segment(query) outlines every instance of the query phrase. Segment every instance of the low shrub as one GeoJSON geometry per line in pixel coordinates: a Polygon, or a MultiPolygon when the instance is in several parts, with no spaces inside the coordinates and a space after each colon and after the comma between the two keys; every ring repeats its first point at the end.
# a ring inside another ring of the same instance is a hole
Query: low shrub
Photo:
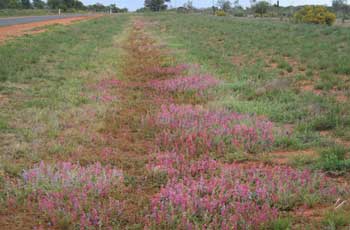
{"type": "MultiPolygon", "coordinates": [[[[84,167],[78,164],[74,164],[67,162],[63,162],[55,164],[47,164],[43,162],[29,170],[24,171],[23,176],[23,181],[17,189],[23,189],[28,204],[38,209],[46,215],[50,221],[50,225],[55,227],[70,226],[74,226],[74,229],[104,229],[111,228],[115,225],[115,221],[121,214],[123,210],[123,203],[113,198],[113,194],[121,188],[123,180],[123,174],[118,170],[107,166],[103,166],[99,163],[84,167]]],[[[9,200],[14,200],[10,196],[9,200]]]]}
{"type": "Polygon", "coordinates": [[[313,119],[310,124],[313,130],[320,131],[326,130],[330,130],[334,129],[338,126],[341,125],[341,120],[337,115],[335,112],[332,111],[327,113],[319,115],[313,118],[313,119]]]}
{"type": "Polygon", "coordinates": [[[350,170],[350,159],[346,159],[346,155],[347,151],[343,146],[336,145],[320,152],[320,156],[319,160],[318,167],[326,171],[331,171],[336,172],[334,171],[342,172],[350,170]]]}
{"type": "Polygon", "coordinates": [[[148,165],[148,170],[155,172],[164,172],[170,179],[177,178],[182,178],[190,176],[195,177],[206,175],[212,175],[219,167],[218,162],[212,159],[208,156],[204,156],[198,159],[199,160],[194,160],[182,154],[174,152],[157,152],[152,160],[148,165]]]}
{"type": "Polygon", "coordinates": [[[8,129],[8,125],[6,120],[1,117],[0,118],[0,130],[4,130],[8,129]]]}
{"type": "Polygon", "coordinates": [[[255,116],[245,115],[225,110],[209,110],[200,106],[184,105],[178,105],[173,104],[169,105],[162,105],[161,110],[154,119],[149,119],[152,124],[162,129],[157,139],[162,150],[179,152],[193,155],[197,154],[201,155],[205,153],[214,152],[218,154],[223,154],[229,152],[243,151],[251,153],[258,153],[270,150],[274,143],[274,128],[273,123],[264,118],[259,118],[255,116]]]}
{"type": "Polygon", "coordinates": [[[245,11],[244,10],[236,9],[238,10],[234,10],[233,15],[236,17],[245,17],[246,15],[245,11]]]}
{"type": "Polygon", "coordinates": [[[331,25],[335,22],[336,18],[336,15],[327,10],[326,7],[322,6],[305,6],[300,10],[295,13],[294,16],[295,21],[299,23],[303,23],[322,24],[331,25]]]}
{"type": "Polygon", "coordinates": [[[226,12],[223,10],[220,10],[216,11],[216,16],[226,16],[226,12]]]}
{"type": "Polygon", "coordinates": [[[327,212],[322,222],[323,224],[324,229],[345,229],[349,227],[350,225],[350,214],[349,205],[347,205],[348,207],[344,210],[343,208],[336,210],[332,210],[327,212]]]}
{"type": "Polygon", "coordinates": [[[314,174],[307,170],[301,171],[287,167],[274,167],[262,166],[252,167],[236,164],[223,166],[223,167],[220,175],[209,178],[203,177],[194,178],[192,177],[187,177],[177,182],[171,181],[151,200],[151,214],[148,218],[148,225],[151,227],[158,227],[168,229],[199,229],[204,227],[208,229],[262,229],[278,218],[280,211],[292,209],[307,202],[305,198],[309,196],[317,197],[321,200],[325,201],[337,192],[336,188],[333,188],[329,186],[326,178],[320,174],[314,174]]]}

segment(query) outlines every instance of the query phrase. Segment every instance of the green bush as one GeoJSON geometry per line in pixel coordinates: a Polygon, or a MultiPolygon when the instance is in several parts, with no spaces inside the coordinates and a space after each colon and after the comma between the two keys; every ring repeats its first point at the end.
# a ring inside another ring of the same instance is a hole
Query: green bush
{"type": "Polygon", "coordinates": [[[244,10],[235,10],[233,13],[234,16],[237,17],[245,17],[246,16],[244,10]]]}
{"type": "Polygon", "coordinates": [[[350,159],[346,159],[346,154],[347,150],[342,146],[336,145],[320,152],[320,155],[318,167],[326,171],[334,171],[332,172],[338,171],[342,172],[350,170],[350,159]]]}
{"type": "Polygon", "coordinates": [[[331,210],[328,212],[326,214],[322,223],[324,227],[323,229],[331,229],[329,230],[336,229],[346,229],[346,227],[350,225],[350,213],[348,209],[339,209],[337,210],[331,210]]]}
{"type": "Polygon", "coordinates": [[[258,2],[254,5],[253,9],[257,17],[259,14],[259,16],[263,17],[264,14],[266,14],[269,8],[270,4],[268,2],[264,1],[260,1],[258,2]]]}
{"type": "Polygon", "coordinates": [[[336,115],[333,113],[327,113],[329,114],[320,115],[316,117],[312,120],[310,126],[311,124],[312,129],[316,131],[320,131],[331,130],[337,127],[338,120],[337,119],[336,115]]]}
{"type": "Polygon", "coordinates": [[[226,12],[222,10],[218,10],[217,12],[216,10],[216,16],[226,16],[226,12]]]}
{"type": "Polygon", "coordinates": [[[323,24],[332,25],[335,21],[336,19],[336,15],[327,10],[325,7],[321,6],[305,6],[300,10],[295,13],[294,18],[296,22],[318,24],[323,24]]]}

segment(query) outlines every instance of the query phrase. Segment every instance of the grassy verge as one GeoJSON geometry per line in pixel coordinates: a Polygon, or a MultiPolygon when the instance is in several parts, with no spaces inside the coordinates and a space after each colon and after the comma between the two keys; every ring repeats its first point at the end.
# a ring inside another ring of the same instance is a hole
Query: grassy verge
{"type": "Polygon", "coordinates": [[[292,141],[286,143],[281,139],[281,146],[297,149],[324,145],[328,140],[319,135],[319,131],[331,131],[336,136],[346,137],[350,134],[349,93],[350,85],[348,67],[350,58],[349,53],[350,45],[347,41],[350,35],[349,31],[344,28],[286,24],[284,23],[194,15],[183,15],[179,17],[163,15],[156,15],[153,19],[161,22],[158,31],[168,38],[172,46],[186,51],[187,58],[199,63],[225,80],[227,89],[230,93],[212,104],[216,106],[221,105],[238,112],[262,115],[269,117],[272,121],[292,126],[294,131],[292,141]]]}
{"type": "MultiPolygon", "coordinates": [[[[48,32],[35,35],[24,36],[8,42],[0,47],[1,78],[0,83],[1,112],[0,117],[0,150],[1,154],[0,173],[1,181],[8,181],[21,175],[22,171],[43,160],[54,162],[58,160],[72,159],[82,163],[93,160],[97,155],[89,154],[89,148],[98,149],[103,148],[102,139],[99,134],[106,111],[115,102],[107,89],[103,90],[98,87],[98,82],[114,74],[118,66],[117,59],[118,53],[116,45],[116,41],[129,16],[104,17],[66,26],[51,26],[48,32]]],[[[2,219],[1,223],[11,223],[11,216],[21,218],[17,209],[12,216],[2,212],[6,218],[2,219]]],[[[18,228],[30,225],[31,221],[27,223],[22,218],[23,222],[19,221],[18,228]]]]}
{"type": "MultiPolygon", "coordinates": [[[[154,34],[160,35],[179,55],[183,62],[200,63],[204,71],[220,78],[224,83],[215,89],[215,97],[204,101],[204,107],[209,107],[210,111],[222,111],[223,107],[231,111],[253,116],[257,114],[260,118],[269,118],[280,131],[280,135],[276,135],[274,149],[264,160],[264,149],[246,149],[242,152],[251,152],[247,155],[236,149],[226,149],[225,140],[219,143],[224,151],[220,157],[220,148],[216,149],[215,141],[210,144],[202,144],[210,139],[210,129],[196,130],[195,141],[191,142],[187,139],[186,145],[181,140],[182,133],[178,134],[176,124],[182,120],[186,120],[186,131],[191,132],[188,122],[194,117],[196,122],[201,123],[200,109],[192,111],[186,106],[164,112],[163,120],[175,120],[170,129],[165,131],[172,134],[164,138],[165,146],[172,141],[176,142],[176,147],[165,150],[181,153],[185,155],[189,152],[196,156],[207,152],[218,161],[233,162],[250,161],[248,168],[258,168],[250,160],[281,166],[293,163],[303,169],[310,167],[316,175],[320,175],[318,169],[339,169],[346,171],[348,155],[348,150],[327,147],[339,141],[336,136],[337,129],[346,129],[348,125],[346,120],[349,115],[346,103],[337,100],[332,91],[317,91],[314,87],[310,89],[303,87],[302,82],[308,80],[308,84],[312,85],[317,82],[320,69],[311,67],[296,56],[279,53],[285,50],[280,46],[274,47],[274,41],[265,38],[269,31],[274,30],[275,35],[287,31],[281,38],[277,37],[272,39],[280,39],[287,43],[287,36],[303,36],[298,32],[298,26],[279,23],[271,24],[265,21],[237,21],[231,18],[216,18],[211,16],[193,15],[186,15],[182,17],[158,14],[149,17],[154,23],[154,34]],[[207,149],[202,149],[200,145],[206,145],[207,149]],[[292,159],[283,160],[286,156],[292,159]],[[185,149],[193,145],[189,151],[185,149]],[[249,32],[254,36],[248,37],[249,32]],[[289,31],[286,27],[291,27],[289,31]]],[[[305,204],[308,210],[296,211],[299,201],[295,202],[290,197],[285,200],[288,204],[278,209],[286,211],[292,217],[281,215],[280,219],[265,228],[269,229],[287,229],[293,226],[303,226],[300,228],[312,228],[321,224],[320,219],[324,217],[324,210],[331,212],[333,207],[326,203],[320,196],[306,192],[300,202],[305,204]],[[304,217],[304,211],[309,214],[304,217]]],[[[178,192],[186,198],[196,200],[195,195],[191,194],[190,198],[185,196],[197,185],[191,180],[191,190],[178,192]]],[[[167,189],[183,188],[190,185],[181,182],[175,186],[168,184],[167,189]]],[[[191,217],[191,223],[202,224],[203,219],[191,217]]],[[[194,165],[190,156],[185,161],[178,170],[180,171],[187,162],[194,165]]],[[[324,27],[307,27],[309,31],[328,29],[324,27]]],[[[210,127],[211,121],[208,116],[203,124],[210,127]]],[[[281,176],[285,172],[278,172],[274,167],[273,174],[281,176]]],[[[164,196],[158,202],[169,199],[164,191],[164,196]]],[[[214,182],[215,178],[209,176],[208,184],[214,182]]],[[[346,76],[339,75],[333,77],[344,77],[345,87],[347,83],[346,76]]],[[[216,167],[210,164],[206,173],[210,174],[210,167],[216,167]]],[[[165,157],[172,159],[173,155],[169,154],[165,157]]],[[[224,128],[229,128],[231,124],[225,124],[224,128]]],[[[317,62],[319,57],[315,57],[313,61],[317,62]]],[[[320,39],[320,41],[327,43],[327,40],[320,39]]],[[[261,139],[257,143],[265,143],[261,139]]],[[[174,217],[174,225],[178,225],[174,217]]],[[[297,44],[292,49],[298,49],[297,44]]],[[[338,91],[346,93],[345,89],[338,91]]],[[[182,204],[180,209],[187,206],[182,204]]],[[[163,224],[170,224],[165,220],[163,224]]],[[[237,132],[234,137],[240,136],[237,132]]],[[[331,53],[329,49],[324,51],[331,53]]],[[[216,141],[221,140],[218,136],[216,141]]]]}

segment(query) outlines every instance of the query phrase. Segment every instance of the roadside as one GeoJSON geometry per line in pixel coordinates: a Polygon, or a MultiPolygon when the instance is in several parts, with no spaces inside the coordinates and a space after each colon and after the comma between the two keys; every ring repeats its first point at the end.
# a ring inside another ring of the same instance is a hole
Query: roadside
{"type": "MultiPolygon", "coordinates": [[[[57,24],[67,25],[78,21],[96,18],[101,17],[102,15],[93,14],[95,15],[91,15],[67,16],[39,16],[35,18],[43,21],[29,22],[31,23],[13,25],[5,26],[1,27],[2,21],[5,23],[6,20],[0,19],[0,43],[12,37],[17,37],[26,34],[33,34],[40,33],[46,31],[46,28],[35,29],[35,28],[47,26],[57,24]]],[[[27,17],[23,18],[17,18],[18,22],[28,19],[27,17]]],[[[15,20],[17,19],[12,19],[15,20]]]]}
{"type": "Polygon", "coordinates": [[[54,15],[58,13],[58,10],[42,9],[1,9],[0,12],[0,18],[13,17],[18,17],[33,16],[50,15],[54,15]]]}
{"type": "Polygon", "coordinates": [[[4,18],[0,18],[0,27],[3,26],[8,26],[22,24],[38,22],[46,21],[51,20],[62,19],[79,17],[90,16],[93,14],[63,14],[59,15],[57,14],[55,15],[42,15],[28,16],[8,17],[4,18]]]}

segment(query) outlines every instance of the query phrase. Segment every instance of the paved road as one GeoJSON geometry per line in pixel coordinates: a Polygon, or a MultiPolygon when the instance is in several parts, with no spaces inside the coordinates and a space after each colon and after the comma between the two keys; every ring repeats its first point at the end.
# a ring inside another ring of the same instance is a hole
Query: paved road
{"type": "Polygon", "coordinates": [[[54,15],[36,16],[20,17],[0,18],[0,26],[8,26],[12,25],[28,23],[44,21],[56,19],[65,18],[70,18],[75,17],[84,16],[84,14],[72,14],[68,15],[60,15],[62,16],[54,15]]]}

